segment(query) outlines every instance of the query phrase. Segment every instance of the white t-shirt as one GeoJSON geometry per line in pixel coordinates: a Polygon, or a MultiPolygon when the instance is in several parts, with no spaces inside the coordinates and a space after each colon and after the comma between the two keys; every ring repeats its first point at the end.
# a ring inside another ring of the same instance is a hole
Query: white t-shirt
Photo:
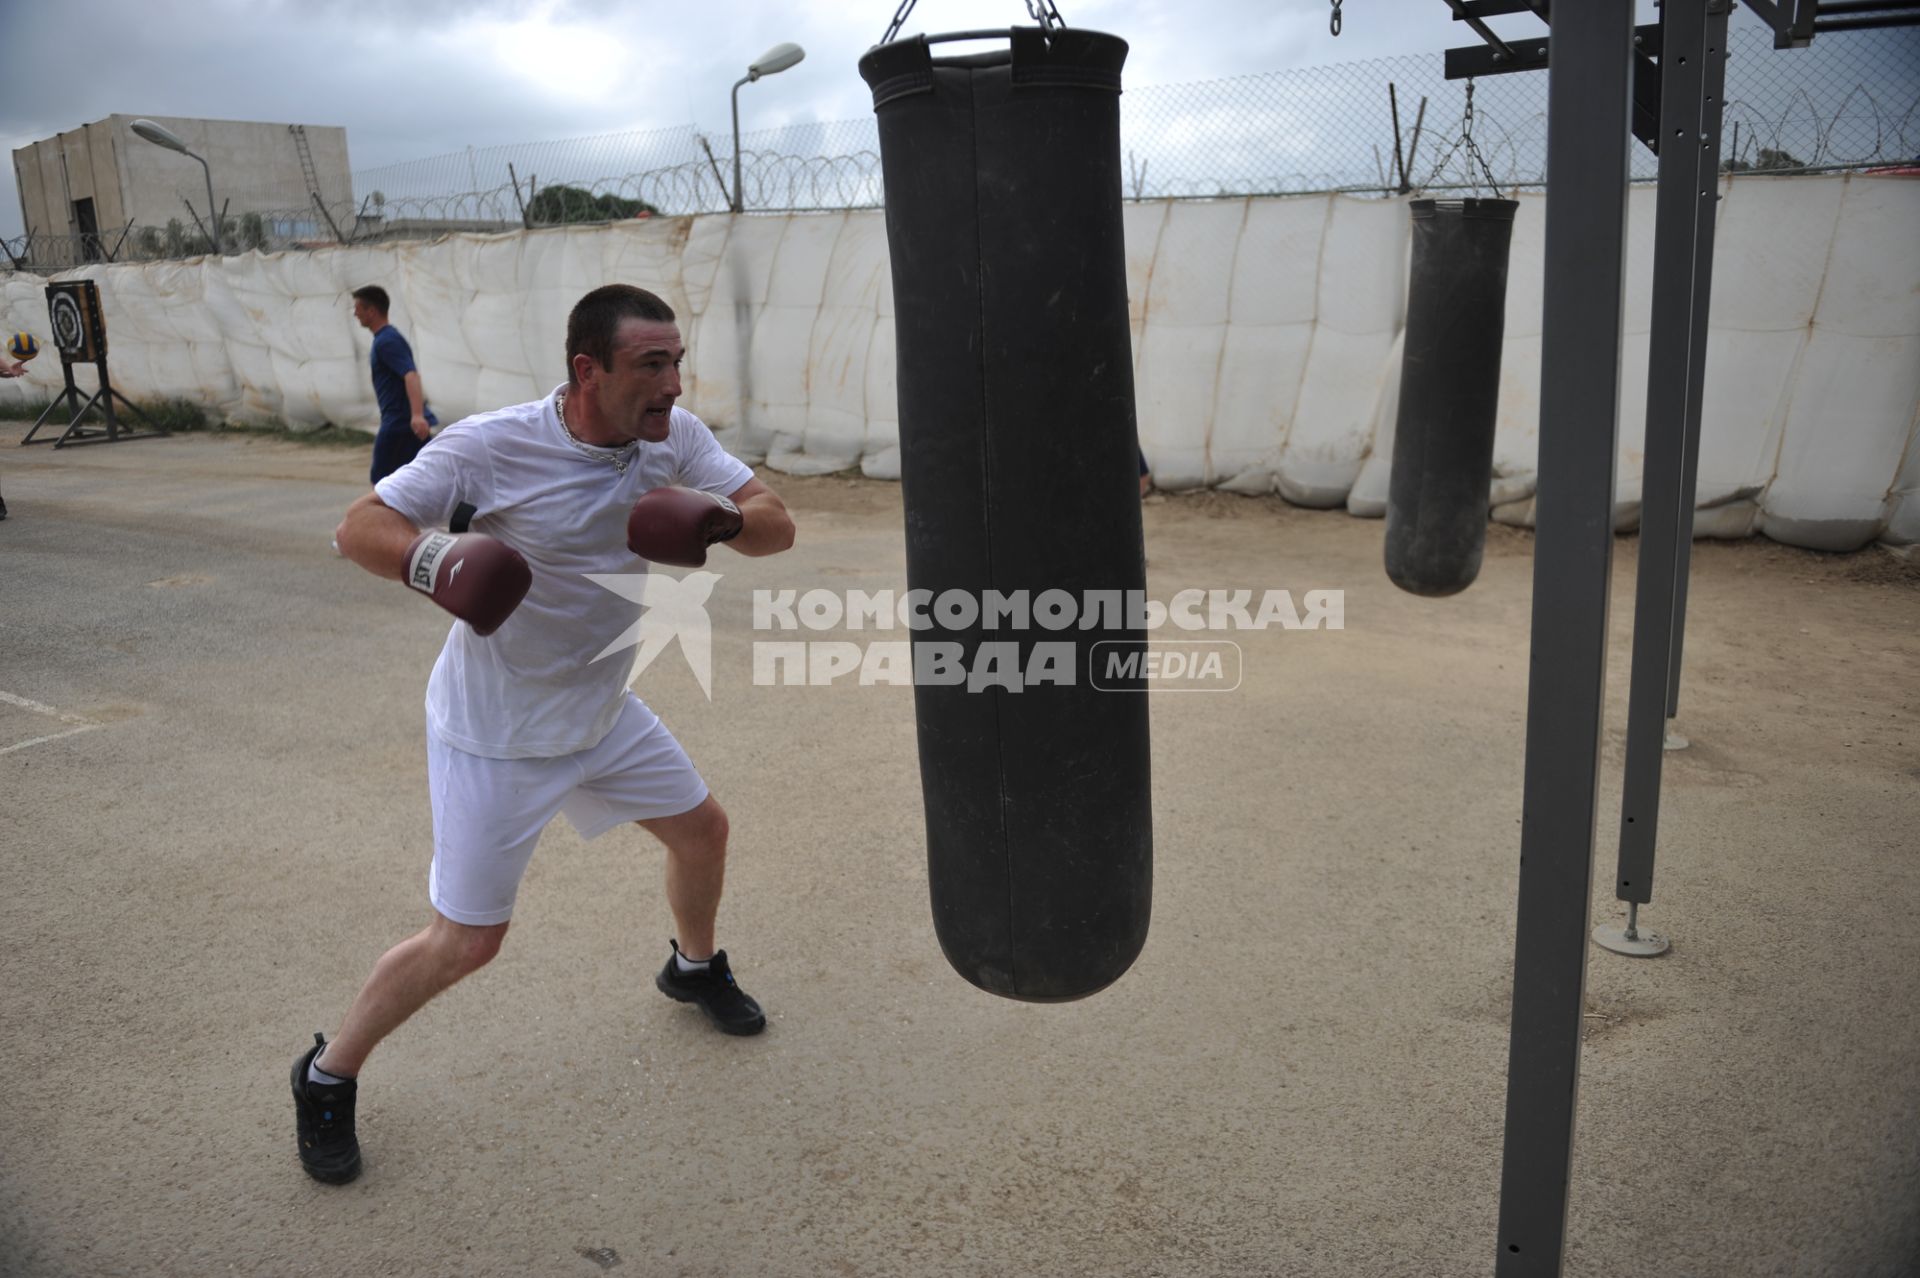
{"type": "Polygon", "coordinates": [[[380,500],[422,528],[444,528],[462,501],[478,509],[470,529],[495,537],[519,552],[531,566],[532,584],[522,604],[490,637],[480,637],[463,621],[455,621],[433,670],[426,695],[429,726],[447,745],[492,758],[551,757],[593,748],[613,726],[632,676],[635,648],[592,660],[639,620],[642,606],[588,579],[586,574],[645,574],[649,565],[626,548],[626,521],[634,501],[650,489],[676,484],[729,496],[752,479],[752,470],[722,449],[704,423],[683,408],[672,409],[668,440],[613,449],[580,445],[561,426],[553,393],[541,400],[468,417],[446,428],[409,463],[374,486],[380,500]]]}

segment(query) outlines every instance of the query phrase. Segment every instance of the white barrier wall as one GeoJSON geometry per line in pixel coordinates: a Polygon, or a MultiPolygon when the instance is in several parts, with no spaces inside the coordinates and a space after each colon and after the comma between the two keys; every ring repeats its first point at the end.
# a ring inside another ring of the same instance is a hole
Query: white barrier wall
{"type": "MultiPolygon", "coordinates": [[[[663,294],[679,313],[690,350],[685,400],[741,456],[792,474],[852,468],[886,479],[899,475],[890,277],[882,213],[867,212],[653,219],[603,226],[262,256],[86,268],[103,292],[115,385],[135,398],[185,397],[235,418],[372,428],[377,422],[366,364],[370,337],[352,322],[348,293],[363,283],[387,287],[441,419],[539,396],[564,377],[564,318],[578,296],[605,281],[635,282],[663,294]]],[[[1307,196],[1126,205],[1126,247],[1141,441],[1163,487],[1216,486],[1374,517],[1384,513],[1410,240],[1404,202],[1307,196]]],[[[1722,183],[1695,528],[1704,537],[1766,536],[1822,550],[1920,542],[1920,181],[1897,177],[1735,178],[1722,183]]],[[[1524,196],[1515,222],[1491,513],[1502,522],[1531,525],[1538,431],[1544,199],[1524,196]]],[[[1645,417],[1654,189],[1632,188],[1616,522],[1637,520],[1645,417]]],[[[19,274],[5,280],[5,327],[48,337],[42,281],[19,274]]],[[[59,385],[59,361],[49,353],[0,395],[43,398],[59,385]]]]}

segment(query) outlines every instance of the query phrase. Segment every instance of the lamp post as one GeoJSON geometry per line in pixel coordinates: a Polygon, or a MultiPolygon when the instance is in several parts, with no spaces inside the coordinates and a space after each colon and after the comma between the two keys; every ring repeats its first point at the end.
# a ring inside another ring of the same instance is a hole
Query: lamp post
{"type": "Polygon", "coordinates": [[[732,211],[736,213],[743,211],[738,94],[739,88],[766,75],[776,74],[792,67],[805,57],[804,51],[798,44],[782,43],[770,49],[751,65],[746,76],[734,84],[732,94],[734,188],[731,203],[732,211]]]}
{"type": "Polygon", "coordinates": [[[215,204],[209,166],[204,158],[189,150],[179,137],[152,120],[143,118],[134,120],[130,127],[135,134],[152,143],[183,154],[201,163],[205,174],[209,204],[208,229],[214,253],[224,253],[218,209],[215,204]]]}

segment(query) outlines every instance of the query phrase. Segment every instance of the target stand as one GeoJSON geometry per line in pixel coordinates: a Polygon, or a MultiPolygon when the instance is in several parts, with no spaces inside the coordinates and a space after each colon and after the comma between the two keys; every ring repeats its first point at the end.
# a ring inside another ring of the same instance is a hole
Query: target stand
{"type": "Polygon", "coordinates": [[[20,444],[49,443],[56,447],[164,436],[171,433],[151,420],[139,408],[111,386],[106,359],[107,348],[104,318],[94,280],[55,282],[46,287],[53,336],[62,361],[65,385],[22,440],[20,444]],[[92,362],[98,373],[99,389],[84,402],[74,376],[74,365],[92,362]],[[64,404],[70,417],[63,432],[56,438],[34,438],[64,404]],[[122,422],[115,412],[115,401],[147,426],[144,430],[122,422]],[[104,423],[86,421],[88,414],[96,411],[104,423]]]}

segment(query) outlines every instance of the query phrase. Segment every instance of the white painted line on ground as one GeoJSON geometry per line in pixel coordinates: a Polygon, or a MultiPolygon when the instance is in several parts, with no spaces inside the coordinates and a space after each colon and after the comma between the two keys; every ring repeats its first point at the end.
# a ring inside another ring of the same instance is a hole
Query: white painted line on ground
{"type": "Polygon", "coordinates": [[[27,740],[0,749],[0,756],[32,746],[57,740],[95,729],[104,725],[88,723],[81,726],[72,728],[67,731],[27,740]]]}
{"type": "Polygon", "coordinates": [[[82,717],[62,712],[51,706],[0,690],[0,701],[24,709],[58,719],[63,722],[96,726],[82,717]]]}
{"type": "Polygon", "coordinates": [[[79,716],[60,711],[54,707],[0,690],[0,702],[43,715],[74,726],[65,731],[34,738],[0,748],[0,756],[33,746],[61,739],[103,726],[79,716]]]}

